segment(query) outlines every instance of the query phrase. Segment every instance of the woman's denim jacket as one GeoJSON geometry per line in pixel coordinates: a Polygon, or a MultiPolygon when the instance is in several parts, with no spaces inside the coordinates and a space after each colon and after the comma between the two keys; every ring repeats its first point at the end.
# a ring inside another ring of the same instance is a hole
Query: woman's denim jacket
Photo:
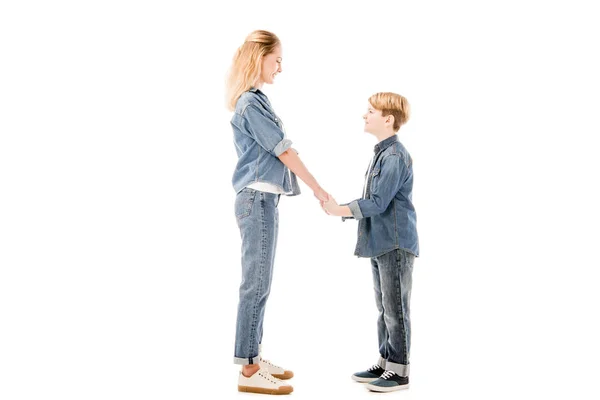
{"type": "Polygon", "coordinates": [[[290,148],[293,142],[287,138],[281,121],[274,112],[266,95],[258,89],[253,88],[243,93],[236,103],[236,107],[231,122],[234,135],[234,142],[238,157],[238,161],[233,175],[232,182],[236,194],[249,184],[257,182],[264,182],[272,184],[282,189],[287,195],[292,196],[300,194],[300,190],[296,176],[277,157],[290,148]]]}

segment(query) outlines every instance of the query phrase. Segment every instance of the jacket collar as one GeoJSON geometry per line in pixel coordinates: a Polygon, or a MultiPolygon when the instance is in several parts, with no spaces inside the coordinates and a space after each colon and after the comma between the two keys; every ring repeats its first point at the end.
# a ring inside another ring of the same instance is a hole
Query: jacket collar
{"type": "Polygon", "coordinates": [[[374,146],[374,153],[376,154],[385,149],[391,145],[396,142],[398,142],[398,138],[396,133],[394,135],[378,143],[374,146]]]}

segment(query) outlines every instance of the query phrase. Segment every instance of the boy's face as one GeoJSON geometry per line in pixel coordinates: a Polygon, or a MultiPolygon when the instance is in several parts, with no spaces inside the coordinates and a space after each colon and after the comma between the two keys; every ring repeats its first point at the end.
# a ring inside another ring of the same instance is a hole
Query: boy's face
{"type": "Polygon", "coordinates": [[[391,115],[386,117],[382,116],[382,112],[380,110],[376,110],[369,102],[368,107],[366,114],[362,115],[365,122],[364,127],[364,131],[375,135],[384,133],[388,131],[393,125],[393,121],[391,115]]]}

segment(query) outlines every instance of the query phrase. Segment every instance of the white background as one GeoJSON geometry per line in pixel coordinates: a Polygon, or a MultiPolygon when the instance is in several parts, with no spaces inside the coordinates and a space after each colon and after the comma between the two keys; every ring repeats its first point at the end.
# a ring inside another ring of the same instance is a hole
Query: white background
{"type": "MultiPolygon", "coordinates": [[[[375,138],[363,133],[361,117],[371,93],[393,90],[408,97],[413,117],[398,135],[414,158],[414,195],[422,255],[415,263],[412,305],[413,336],[411,390],[389,396],[418,399],[593,398],[598,374],[598,238],[598,88],[598,19],[589,1],[417,2],[212,2],[148,1],[56,2],[4,1],[0,9],[0,399],[170,399],[251,398],[236,391],[238,367],[232,364],[237,295],[241,275],[239,234],[234,217],[231,178],[236,159],[224,96],[224,77],[234,52],[252,29],[273,30],[283,42],[283,72],[266,91],[300,155],[322,186],[341,202],[359,197],[375,138]]],[[[374,395],[350,380],[350,374],[377,361],[376,318],[369,261],[353,257],[357,223],[326,216],[305,184],[302,196],[280,202],[280,235],[274,280],[265,320],[264,356],[296,372],[294,398],[366,398],[374,395]]]]}

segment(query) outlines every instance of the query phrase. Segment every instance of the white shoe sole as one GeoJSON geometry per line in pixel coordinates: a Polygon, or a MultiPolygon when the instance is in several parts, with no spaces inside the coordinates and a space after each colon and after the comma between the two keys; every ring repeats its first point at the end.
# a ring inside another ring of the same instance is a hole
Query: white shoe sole
{"type": "Polygon", "coordinates": [[[377,386],[370,384],[365,385],[365,387],[371,391],[380,392],[390,392],[394,391],[407,389],[409,388],[409,384],[391,387],[385,387],[377,386]]]}
{"type": "Polygon", "coordinates": [[[361,383],[369,383],[374,381],[379,378],[370,378],[358,377],[354,375],[353,374],[351,378],[355,381],[361,383]]]}

